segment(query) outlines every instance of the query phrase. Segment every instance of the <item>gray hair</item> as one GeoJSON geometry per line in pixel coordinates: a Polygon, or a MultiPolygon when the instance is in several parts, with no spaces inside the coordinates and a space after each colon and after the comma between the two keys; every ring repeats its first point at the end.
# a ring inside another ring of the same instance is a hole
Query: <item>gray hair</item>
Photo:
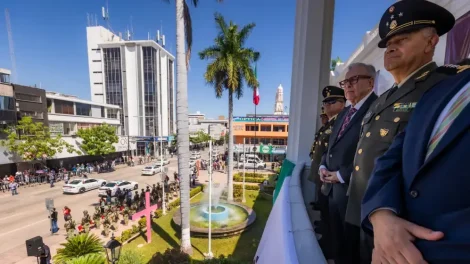
{"type": "Polygon", "coordinates": [[[355,62],[357,63],[353,63],[348,66],[348,71],[355,67],[360,67],[364,68],[367,72],[367,76],[368,75],[373,78],[377,77],[376,76],[376,70],[374,66],[372,65],[359,62],[355,62]]]}
{"type": "Polygon", "coordinates": [[[428,27],[421,29],[421,31],[425,37],[431,37],[435,35],[439,35],[437,34],[437,30],[433,27],[428,27]]]}

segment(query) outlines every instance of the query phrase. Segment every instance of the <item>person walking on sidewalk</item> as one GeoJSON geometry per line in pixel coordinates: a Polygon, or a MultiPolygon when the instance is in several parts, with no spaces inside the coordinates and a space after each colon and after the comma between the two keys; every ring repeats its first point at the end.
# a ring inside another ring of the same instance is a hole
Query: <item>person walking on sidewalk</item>
{"type": "Polygon", "coordinates": [[[9,185],[9,187],[12,193],[12,196],[17,195],[18,195],[17,188],[18,188],[18,184],[14,181],[12,181],[9,185]]]}
{"type": "Polygon", "coordinates": [[[50,212],[49,218],[51,219],[51,223],[52,233],[55,233],[59,231],[58,224],[57,226],[58,216],[58,211],[57,213],[56,208],[53,208],[50,212]]]}

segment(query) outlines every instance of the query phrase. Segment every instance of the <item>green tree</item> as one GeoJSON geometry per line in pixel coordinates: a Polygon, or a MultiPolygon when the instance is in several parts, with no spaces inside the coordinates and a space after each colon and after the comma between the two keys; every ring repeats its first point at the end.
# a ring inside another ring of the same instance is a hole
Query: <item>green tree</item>
{"type": "Polygon", "coordinates": [[[7,139],[3,140],[0,140],[0,145],[6,147],[10,152],[14,153],[25,161],[42,160],[50,158],[54,156],[58,153],[62,153],[64,149],[69,153],[75,152],[81,156],[81,152],[77,150],[70,144],[63,140],[60,135],[52,137],[47,126],[46,128],[42,122],[34,122],[31,117],[27,116],[21,118],[16,126],[11,126],[3,131],[7,135],[7,139]]]}
{"type": "MultiPolygon", "coordinates": [[[[176,22],[176,99],[177,132],[178,136],[177,142],[178,162],[178,171],[181,176],[180,194],[181,208],[181,250],[186,253],[192,254],[192,248],[190,238],[190,198],[189,194],[190,190],[190,170],[188,161],[190,153],[189,148],[189,130],[188,119],[187,70],[189,66],[189,60],[191,56],[192,44],[193,40],[192,33],[193,33],[192,22],[189,7],[186,0],[175,0],[176,22]],[[187,45],[187,52],[185,49],[187,45]]],[[[196,8],[199,0],[190,0],[196,8]]],[[[163,0],[169,3],[170,0],[163,0]]],[[[224,0],[215,0],[221,2],[224,0]]]]}
{"type": "Polygon", "coordinates": [[[221,14],[215,14],[215,21],[219,31],[217,36],[214,41],[214,45],[205,49],[199,53],[200,59],[206,60],[210,60],[204,75],[206,82],[213,87],[217,98],[221,98],[224,90],[228,91],[229,120],[228,163],[228,200],[233,200],[233,131],[232,127],[233,119],[233,94],[239,99],[243,94],[243,86],[245,82],[249,88],[259,87],[255,72],[251,65],[259,59],[260,53],[251,48],[245,47],[245,43],[255,26],[255,24],[251,23],[240,28],[231,21],[228,25],[221,14]]]}
{"type": "Polygon", "coordinates": [[[80,146],[88,155],[97,155],[101,156],[116,152],[115,148],[113,144],[118,142],[119,138],[116,134],[116,128],[110,125],[106,124],[102,124],[91,128],[81,129],[78,130],[77,136],[83,139],[83,140],[80,146]]]}
{"type": "Polygon", "coordinates": [[[331,62],[331,66],[330,70],[333,71],[334,71],[337,65],[342,62],[340,58],[339,59],[339,55],[336,59],[332,59],[331,62]]]}
{"type": "Polygon", "coordinates": [[[95,234],[84,233],[70,238],[66,242],[61,244],[62,248],[57,249],[57,254],[53,257],[54,263],[61,264],[66,264],[74,259],[91,254],[99,254],[104,253],[104,250],[100,240],[95,234]]]}

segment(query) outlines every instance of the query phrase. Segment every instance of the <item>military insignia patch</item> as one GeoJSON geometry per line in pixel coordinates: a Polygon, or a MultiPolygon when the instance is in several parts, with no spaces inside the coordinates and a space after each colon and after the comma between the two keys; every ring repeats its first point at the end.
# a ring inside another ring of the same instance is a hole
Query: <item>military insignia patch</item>
{"type": "Polygon", "coordinates": [[[393,106],[393,112],[409,112],[413,110],[416,106],[417,102],[412,102],[408,103],[395,103],[393,106]]]}
{"type": "Polygon", "coordinates": [[[389,130],[387,129],[380,129],[380,136],[383,137],[384,137],[388,134],[389,130]]]}
{"type": "Polygon", "coordinates": [[[390,24],[389,28],[392,30],[397,27],[397,21],[395,20],[393,20],[390,24]]]}
{"type": "Polygon", "coordinates": [[[415,80],[418,80],[423,78],[427,76],[428,75],[430,71],[427,71],[425,72],[416,78],[415,80]]]}
{"type": "Polygon", "coordinates": [[[389,9],[389,13],[393,13],[395,9],[394,5],[393,7],[392,5],[389,9]]]}

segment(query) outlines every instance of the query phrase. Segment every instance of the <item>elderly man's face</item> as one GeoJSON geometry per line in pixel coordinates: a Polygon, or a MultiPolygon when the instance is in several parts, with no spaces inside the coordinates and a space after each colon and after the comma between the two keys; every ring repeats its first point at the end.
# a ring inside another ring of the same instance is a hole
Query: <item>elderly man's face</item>
{"type": "Polygon", "coordinates": [[[351,102],[352,105],[354,105],[362,99],[373,89],[374,81],[373,76],[370,76],[365,68],[361,66],[357,66],[350,69],[346,74],[345,80],[341,82],[344,90],[346,99],[351,102]]]}
{"type": "Polygon", "coordinates": [[[384,58],[384,66],[386,70],[390,72],[396,69],[405,68],[409,65],[423,56],[427,53],[431,51],[432,45],[430,42],[430,38],[425,36],[422,31],[416,31],[410,33],[400,34],[393,37],[387,42],[387,47],[385,51],[384,58]]]}

